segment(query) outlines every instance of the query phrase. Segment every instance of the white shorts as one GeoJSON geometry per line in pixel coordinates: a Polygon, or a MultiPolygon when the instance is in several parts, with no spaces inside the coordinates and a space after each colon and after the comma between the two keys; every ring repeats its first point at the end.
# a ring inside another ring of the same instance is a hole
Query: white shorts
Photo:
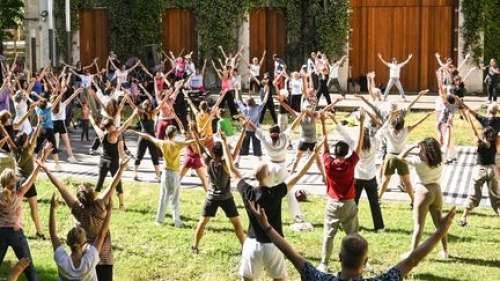
{"type": "Polygon", "coordinates": [[[240,269],[240,276],[251,279],[258,279],[263,270],[265,270],[271,279],[283,279],[287,277],[287,272],[285,258],[281,251],[272,243],[263,243],[257,242],[257,240],[253,238],[247,238],[244,243],[242,253],[240,269]]]}
{"type": "Polygon", "coordinates": [[[274,186],[283,183],[288,178],[289,174],[289,173],[286,166],[286,161],[284,161],[280,163],[270,162],[268,168],[269,166],[270,174],[271,172],[272,181],[271,185],[274,186]]]}

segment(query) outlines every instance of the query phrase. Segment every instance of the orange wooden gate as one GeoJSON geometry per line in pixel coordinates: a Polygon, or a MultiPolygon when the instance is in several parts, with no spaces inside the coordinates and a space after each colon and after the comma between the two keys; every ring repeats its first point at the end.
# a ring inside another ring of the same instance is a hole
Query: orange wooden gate
{"type": "Polygon", "coordinates": [[[79,32],[80,40],[80,60],[83,66],[91,63],[94,58],[98,57],[99,61],[98,62],[100,66],[105,66],[107,58],[109,53],[108,48],[108,12],[106,8],[95,8],[91,9],[82,9],[79,13],[79,20],[80,28],[79,32]]]}
{"type": "Polygon", "coordinates": [[[249,19],[250,27],[250,57],[258,57],[260,58],[264,50],[267,50],[267,57],[266,62],[263,67],[263,71],[268,71],[268,69],[272,69],[272,54],[277,54],[282,58],[284,58],[286,50],[286,19],[282,9],[276,8],[257,8],[251,10],[249,19]]]}
{"type": "Polygon", "coordinates": [[[387,83],[389,69],[378,60],[377,53],[381,53],[387,62],[394,57],[403,62],[410,53],[414,54],[412,61],[403,68],[401,78],[402,83],[407,91],[416,91],[427,88],[436,90],[437,86],[435,72],[438,66],[433,53],[439,52],[444,57],[451,57],[456,61],[457,53],[455,49],[457,44],[455,33],[456,24],[455,15],[456,0],[352,0],[353,13],[352,18],[352,28],[350,57],[353,78],[360,77],[370,71],[377,71],[377,82],[387,83]]]}
{"type": "Polygon", "coordinates": [[[164,11],[162,19],[163,25],[163,47],[166,51],[170,50],[176,55],[184,49],[185,53],[193,51],[193,55],[196,55],[197,49],[197,38],[195,28],[196,22],[192,11],[186,9],[174,8],[170,8],[164,11]]]}

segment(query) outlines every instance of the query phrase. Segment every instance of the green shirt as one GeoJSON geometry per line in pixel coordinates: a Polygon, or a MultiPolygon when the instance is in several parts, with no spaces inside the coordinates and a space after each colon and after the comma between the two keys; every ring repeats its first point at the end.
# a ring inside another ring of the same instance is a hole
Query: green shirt
{"type": "Polygon", "coordinates": [[[234,135],[235,133],[235,129],[233,125],[232,120],[229,118],[221,118],[218,122],[219,128],[224,132],[225,136],[229,137],[234,135]]]}

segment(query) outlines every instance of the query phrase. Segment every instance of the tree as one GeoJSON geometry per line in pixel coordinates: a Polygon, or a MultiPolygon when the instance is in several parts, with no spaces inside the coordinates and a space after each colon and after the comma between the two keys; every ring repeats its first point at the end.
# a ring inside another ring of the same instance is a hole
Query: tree
{"type": "Polygon", "coordinates": [[[24,4],[22,0],[1,0],[0,3],[0,54],[3,54],[3,47],[2,43],[5,38],[6,34],[5,29],[15,28],[22,23],[24,10],[23,10],[24,4]]]}

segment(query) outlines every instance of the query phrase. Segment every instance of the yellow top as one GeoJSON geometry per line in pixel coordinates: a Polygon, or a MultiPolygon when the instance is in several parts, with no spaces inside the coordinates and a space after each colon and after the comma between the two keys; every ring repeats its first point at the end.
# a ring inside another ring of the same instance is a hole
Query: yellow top
{"type": "Polygon", "coordinates": [[[180,169],[180,154],[184,146],[184,144],[176,143],[175,141],[165,140],[159,140],[156,142],[157,146],[161,147],[164,159],[164,168],[170,170],[175,171],[179,171],[180,169]]]}
{"type": "Polygon", "coordinates": [[[200,112],[196,117],[196,121],[201,134],[200,137],[203,138],[209,137],[213,135],[212,122],[211,123],[210,113],[202,112],[200,112]]]}

